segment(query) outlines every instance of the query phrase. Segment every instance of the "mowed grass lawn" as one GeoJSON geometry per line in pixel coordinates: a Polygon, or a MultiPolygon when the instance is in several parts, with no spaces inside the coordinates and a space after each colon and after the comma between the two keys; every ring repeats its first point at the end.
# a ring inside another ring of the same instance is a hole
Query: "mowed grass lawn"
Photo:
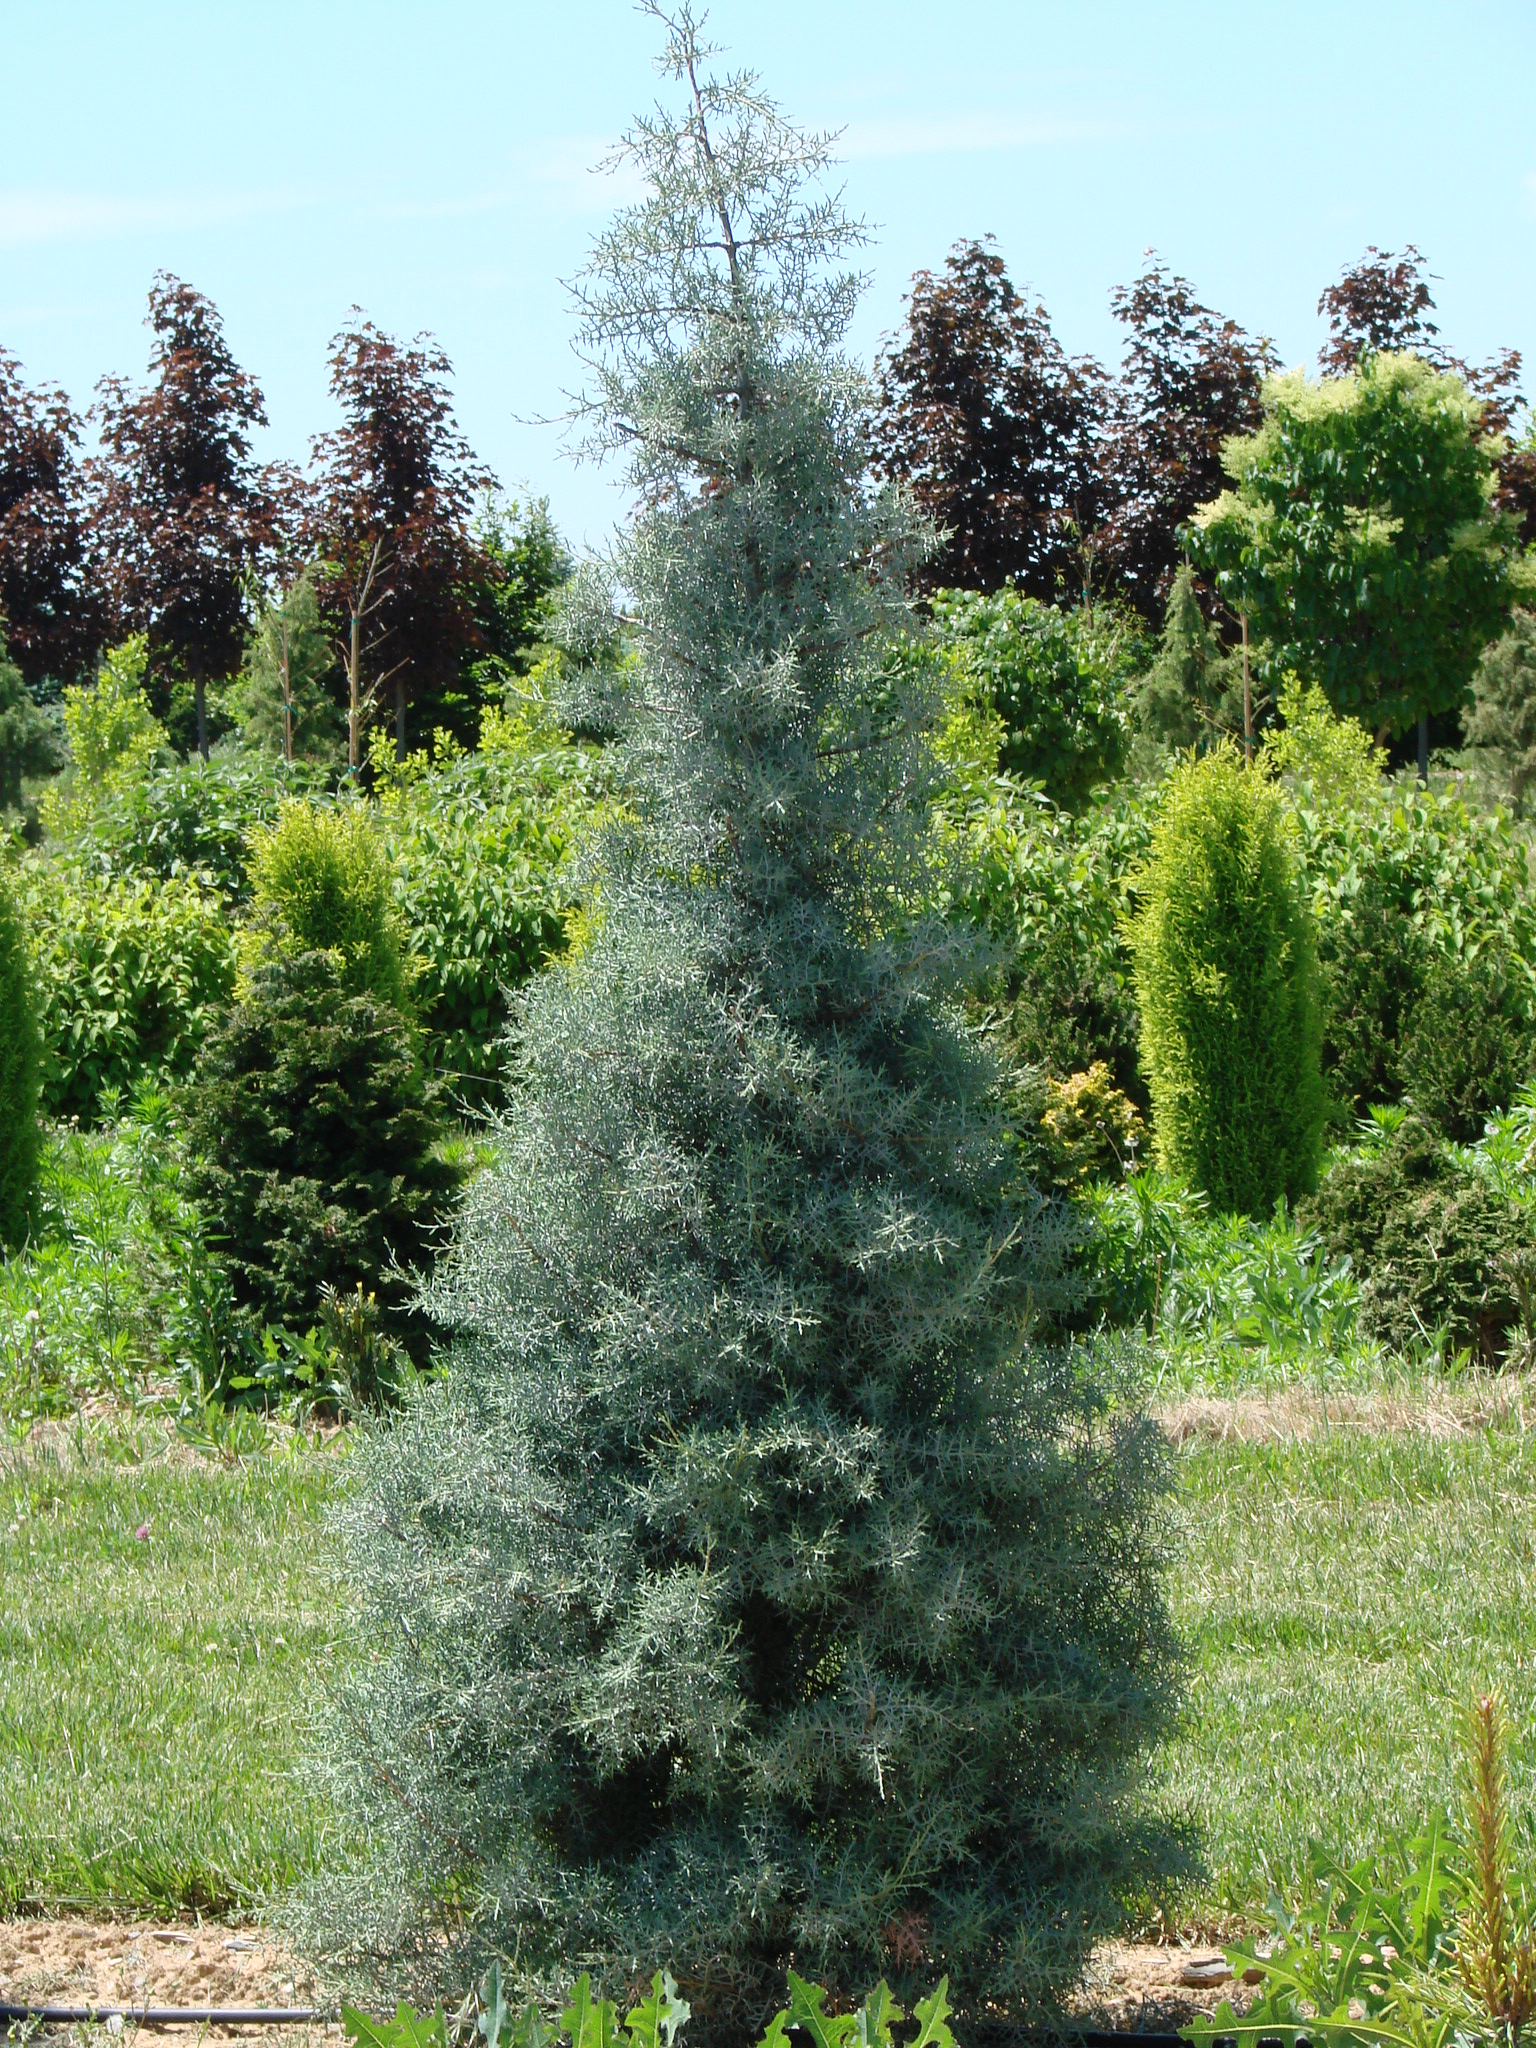
{"type": "MultiPolygon", "coordinates": [[[[13,1455],[0,1469],[0,1904],[232,1909],[289,1884],[325,1849],[325,1819],[293,1768],[302,1750],[304,1702],[336,1641],[322,1558],[321,1519],[344,1459],[312,1452],[225,1465],[179,1457],[148,1462],[13,1455]]],[[[1209,1864],[1200,1903],[1240,1911],[1297,1867],[1310,1835],[1350,1852],[1457,1798],[1459,1716],[1477,1687],[1502,1682],[1522,1731],[1536,1706],[1536,1438],[1512,1423],[1437,1440],[1403,1429],[1372,1435],[1343,1430],[1259,1445],[1205,1441],[1180,1450],[1183,1540],[1171,1583],[1175,1614],[1191,1648],[1186,1726],[1155,1764],[1160,1801],[1199,1824],[1209,1864]]],[[[1517,1809],[1529,1817],[1536,1794],[1536,1747],[1526,1741],[1516,1760],[1517,1809]]]]}
{"type": "Polygon", "coordinates": [[[1514,1420],[1439,1440],[1407,1428],[1371,1434],[1348,1428],[1258,1445],[1204,1442],[1179,1453],[1185,1550],[1172,1580],[1173,1609],[1191,1650],[1186,1728],[1158,1764],[1164,1800],[1196,1821],[1205,1842],[1207,1904],[1236,1911],[1266,1898],[1271,1874],[1283,1882],[1299,1874],[1309,1838],[1346,1857],[1413,1826],[1435,1809],[1460,1812],[1465,1711],[1478,1690],[1503,1685],[1517,1735],[1510,1785],[1525,1850],[1536,1844],[1536,1744],[1532,1740],[1536,1687],[1536,1440],[1514,1420]]]}
{"type": "Polygon", "coordinates": [[[99,1447],[80,1453],[12,1452],[0,1461],[0,1905],[233,1909],[298,1878],[323,1848],[319,1810],[292,1768],[302,1748],[306,1661],[312,1675],[324,1664],[332,1632],[319,1551],[324,1504],[343,1462],[332,1452],[265,1455],[231,1466],[179,1454],[136,1464],[99,1447]]]}

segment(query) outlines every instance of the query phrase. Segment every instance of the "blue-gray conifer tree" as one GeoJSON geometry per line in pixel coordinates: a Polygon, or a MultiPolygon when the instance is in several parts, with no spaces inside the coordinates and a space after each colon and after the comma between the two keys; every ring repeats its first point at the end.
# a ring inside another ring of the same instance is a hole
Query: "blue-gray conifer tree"
{"type": "MultiPolygon", "coordinates": [[[[687,9],[662,19],[681,107],[642,118],[626,141],[645,193],[601,239],[578,286],[593,444],[623,457],[639,509],[608,567],[633,653],[621,738],[624,795],[593,854],[584,937],[525,996],[513,1100],[429,1296],[450,1337],[440,1376],[363,1442],[340,1522],[361,1642],[331,1714],[327,1769],[372,1837],[373,1860],[322,1899],[315,1922],[398,1975],[450,1973],[495,1950],[525,1985],[550,1987],[590,1967],[608,1993],[666,1964],[695,2008],[694,2041],[749,2027],[769,2011],[788,1963],[844,1986],[950,1977],[962,2009],[1048,1998],[1073,1976],[1135,1846],[1125,1798],[1169,1701],[1171,1649],[1160,1589],[1166,1466],[1153,1429],[1030,1331],[1062,1289],[1058,1223],[1016,1178],[994,1064],[961,1017],[972,945],[934,914],[935,665],[886,658],[909,618],[903,574],[928,537],[903,499],[868,482],[867,383],[840,349],[860,284],[846,260],[861,236],[823,182],[827,145],[786,125],[749,75],[703,75],[708,52],[687,9]]],[[[613,641],[580,578],[568,630],[613,641]]]]}

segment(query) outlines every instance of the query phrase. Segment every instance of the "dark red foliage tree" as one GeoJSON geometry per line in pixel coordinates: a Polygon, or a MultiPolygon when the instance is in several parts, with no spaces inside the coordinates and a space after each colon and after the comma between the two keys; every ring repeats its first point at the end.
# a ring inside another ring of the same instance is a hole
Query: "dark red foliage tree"
{"type": "Polygon", "coordinates": [[[493,483],[457,429],[448,388],[450,360],[427,336],[404,348],[354,309],[354,318],[332,343],[330,387],[344,414],[343,426],[314,443],[320,474],[312,505],[308,544],[331,568],[325,587],[351,687],[351,762],[359,764],[361,732],[387,685],[392,689],[397,755],[406,749],[407,705],[413,703],[429,722],[434,706],[459,690],[464,654],[478,639],[471,590],[485,569],[469,528],[475,497],[493,483]]]}
{"type": "Polygon", "coordinates": [[[1330,336],[1319,354],[1319,365],[1327,375],[1344,375],[1356,368],[1363,353],[1414,351],[1430,362],[1439,364],[1438,325],[1424,316],[1435,310],[1421,253],[1410,243],[1399,257],[1370,245],[1361,261],[1343,272],[1339,282],[1323,290],[1316,310],[1328,317],[1330,336]]]}
{"type": "Polygon", "coordinates": [[[188,682],[194,690],[197,750],[206,758],[208,747],[206,684],[237,668],[246,629],[245,581],[273,541],[277,514],[269,478],[253,461],[249,433],[267,420],[256,381],[236,364],[225,342],[220,315],[208,299],[168,273],[158,273],[150,292],[148,322],[154,334],[150,385],[137,391],[115,377],[101,380],[96,408],[105,453],[90,467],[96,487],[95,536],[118,629],[145,631],[155,667],[165,683],[188,682]]]}
{"type": "Polygon", "coordinates": [[[884,475],[907,484],[920,504],[950,534],[941,554],[924,567],[925,586],[995,591],[1010,583],[1047,601],[1082,578],[1081,539],[1096,526],[1098,478],[1095,439],[1104,408],[1105,374],[1093,360],[1070,360],[1054,337],[1044,306],[1019,296],[989,238],[956,244],[939,277],[921,270],[912,281],[905,338],[879,364],[876,464],[884,475]]]}
{"type": "Polygon", "coordinates": [[[1506,348],[1484,365],[1471,366],[1440,345],[1438,325],[1426,316],[1436,310],[1424,257],[1411,243],[1398,256],[1369,244],[1364,257],[1321,294],[1317,310],[1328,317],[1330,335],[1319,355],[1320,368],[1329,375],[1345,374],[1356,367],[1363,353],[1413,351],[1434,368],[1459,374],[1484,405],[1483,432],[1506,443],[1495,455],[1499,507],[1519,517],[1524,541],[1536,540],[1536,448],[1513,439],[1513,431],[1525,404],[1520,387],[1522,360],[1519,350],[1506,348]]]}
{"type": "Polygon", "coordinates": [[[1262,379],[1276,366],[1272,345],[1198,302],[1189,281],[1172,274],[1154,258],[1137,282],[1112,294],[1112,309],[1128,331],[1122,374],[1115,388],[1110,426],[1103,449],[1103,482],[1108,511],[1097,545],[1111,582],[1146,618],[1160,620],[1169,587],[1183,553],[1179,533],[1199,505],[1214,499],[1227,484],[1220,460],[1221,443],[1231,435],[1252,431],[1260,424],[1262,379]]]}
{"type": "Polygon", "coordinates": [[[99,649],[102,633],[101,609],[86,574],[80,471],[75,457],[80,425],[61,390],[27,388],[17,359],[0,349],[0,626],[12,659],[30,687],[45,681],[74,682],[89,668],[99,649]]]}

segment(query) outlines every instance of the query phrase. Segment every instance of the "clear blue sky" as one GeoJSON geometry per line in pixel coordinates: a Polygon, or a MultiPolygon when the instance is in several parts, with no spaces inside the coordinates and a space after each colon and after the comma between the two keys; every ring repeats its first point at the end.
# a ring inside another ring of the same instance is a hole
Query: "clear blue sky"
{"type": "MultiPolygon", "coordinates": [[[[354,303],[400,336],[430,329],[452,356],[461,424],[505,483],[545,492],[573,541],[599,540],[622,506],[609,480],[564,458],[554,416],[577,374],[563,287],[616,195],[588,169],[656,89],[654,27],[622,0],[272,1],[236,6],[217,0],[5,0],[0,7],[0,343],[83,405],[101,373],[144,374],[144,293],[157,266],[175,271],[218,303],[235,353],[263,384],[272,423],[264,452],[299,456],[328,424],[325,344],[354,303]]],[[[1068,348],[1115,354],[1108,295],[1154,245],[1217,308],[1274,337],[1287,363],[1316,354],[1318,291],[1366,246],[1418,242],[1436,273],[1443,336],[1465,356],[1521,347],[1536,399],[1536,14],[1532,0],[1257,5],[1180,0],[772,0],[715,0],[710,29],[803,122],[843,129],[848,196],[879,230],[855,342],[866,358],[898,320],[906,281],[963,236],[994,232],[1014,278],[1040,291],[1068,348]]]]}

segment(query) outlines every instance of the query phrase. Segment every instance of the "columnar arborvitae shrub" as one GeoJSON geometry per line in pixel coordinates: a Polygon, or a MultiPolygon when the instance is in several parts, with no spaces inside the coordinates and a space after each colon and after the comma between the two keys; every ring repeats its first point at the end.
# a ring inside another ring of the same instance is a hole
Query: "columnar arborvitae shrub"
{"type": "Polygon", "coordinates": [[[1263,1216],[1280,1196],[1295,1197],[1315,1184],[1325,1114],[1319,1063],[1321,1028],[1314,934],[1281,792],[1226,748],[1177,766],[1166,789],[1142,881],[1142,904],[1133,933],[1137,994],[1142,1016],[1142,1057],[1152,1099],[1155,1141],[1161,1163],[1202,1189],[1219,1208],[1263,1216]]]}
{"type": "Polygon", "coordinates": [[[624,449],[641,511],[614,564],[636,635],[618,809],[602,843],[583,941],[528,988],[515,1082],[494,1165],[473,1183],[428,1303],[453,1334],[440,1376],[364,1443],[341,1523],[360,1633],[323,1761],[375,1841],[373,1864],[331,1893],[333,1935],[444,1978],[480,1948],[535,1988],[590,1966],[612,1990],[665,1963],[716,2039],[763,2019],[789,1960],[839,1981],[950,1977],[967,2011],[1049,1996],[1071,1977],[1136,1855],[1124,1803],[1168,1701],[1171,1647],[1160,1591],[1165,1461],[1155,1432],[1076,1361],[1031,1347],[1031,1315],[1060,1288],[1052,1216],[1018,1191],[997,1073],[961,1018],[970,942],[919,906],[932,897],[934,665],[885,663],[917,534],[905,505],[866,486],[865,383],[838,350],[856,283],[833,267],[853,232],[816,184],[824,151],[785,126],[749,79],[704,79],[688,16],[672,25],[667,69],[686,86],[685,113],[649,115],[630,140],[648,194],[601,239],[582,288],[597,441],[624,449]]]}
{"type": "Polygon", "coordinates": [[[0,1249],[15,1246],[26,1237],[37,1180],[39,1148],[40,1045],[36,1013],[36,994],[31,981],[24,928],[4,876],[0,874],[0,1249]]]}
{"type": "Polygon", "coordinates": [[[411,1292],[406,1268],[426,1261],[457,1176],[437,1150],[444,1128],[433,1088],[424,1072],[390,895],[387,863],[377,831],[362,809],[323,813],[293,804],[256,846],[253,950],[236,1003],[210,1044],[190,1096],[189,1135],[196,1183],[239,1301],[264,1319],[302,1330],[318,1318],[322,1286],[375,1293],[392,1333],[421,1351],[426,1329],[407,1313],[411,1292]]]}

